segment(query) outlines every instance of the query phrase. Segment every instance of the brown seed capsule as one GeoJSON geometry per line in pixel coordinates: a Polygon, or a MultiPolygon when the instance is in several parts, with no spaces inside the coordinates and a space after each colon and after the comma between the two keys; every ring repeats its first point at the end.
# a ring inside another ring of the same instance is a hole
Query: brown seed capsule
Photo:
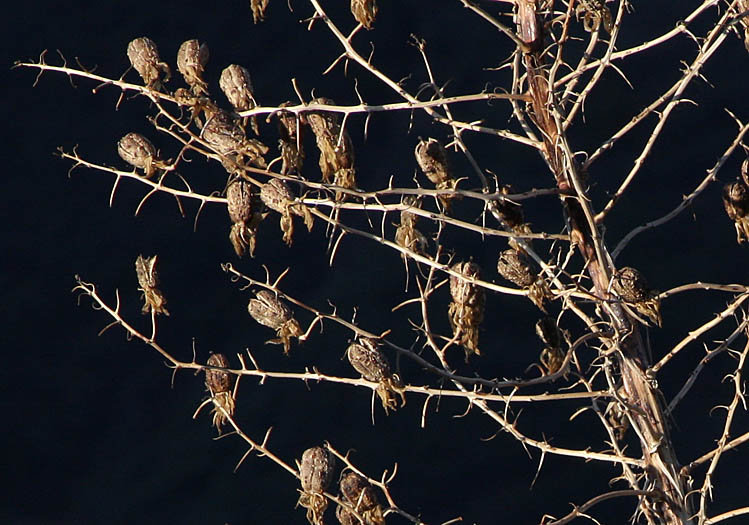
{"type": "Polygon", "coordinates": [[[355,19],[364,26],[368,30],[372,29],[373,25],[378,9],[375,0],[351,0],[350,7],[352,13],[355,19]]]}
{"type": "Polygon", "coordinates": [[[335,464],[335,458],[325,447],[313,447],[306,450],[303,454],[301,463],[299,467],[302,490],[298,504],[307,509],[307,519],[311,525],[323,525],[323,516],[328,504],[328,500],[323,494],[332,481],[335,464]]]}
{"type": "MultiPolygon", "coordinates": [[[[227,372],[219,370],[205,369],[205,384],[213,396],[221,393],[230,392],[233,387],[233,376],[227,372]]],[[[215,367],[226,368],[230,367],[228,359],[224,354],[218,353],[211,355],[207,361],[207,365],[215,367]]]]}
{"type": "Polygon", "coordinates": [[[156,172],[156,168],[162,164],[158,161],[156,149],[150,141],[145,137],[137,133],[131,132],[120,139],[117,146],[118,152],[121,158],[133,166],[142,169],[146,178],[150,177],[156,172]]]}
{"type": "Polygon", "coordinates": [[[740,244],[745,240],[749,241],[749,187],[742,181],[737,181],[724,186],[722,195],[724,207],[728,216],[734,223],[737,235],[737,242],[740,244]]]}
{"type": "MultiPolygon", "coordinates": [[[[247,69],[235,64],[231,64],[222,71],[219,81],[219,85],[226,97],[237,112],[247,111],[254,108],[258,105],[254,95],[254,90],[250,75],[247,69]]],[[[251,119],[251,125],[254,133],[258,136],[259,132],[257,119],[254,115],[251,119]]]]}
{"type": "Polygon", "coordinates": [[[403,387],[398,377],[392,373],[389,362],[374,340],[366,338],[360,338],[358,343],[351,343],[346,352],[348,360],[357,372],[366,380],[378,383],[376,391],[381,400],[383,407],[387,413],[389,409],[397,409],[399,405],[395,395],[400,397],[400,406],[405,405],[405,397],[403,393],[403,387]]]}
{"type": "MultiPolygon", "coordinates": [[[[395,242],[400,246],[408,249],[416,253],[423,254],[427,246],[427,239],[415,226],[418,216],[408,210],[402,210],[400,214],[400,223],[395,234],[395,242]]],[[[407,206],[418,207],[416,198],[407,198],[403,201],[407,206]]]]}
{"type": "Polygon", "coordinates": [[[268,290],[261,290],[256,293],[256,298],[249,301],[248,310],[251,316],[259,323],[265,326],[275,329],[279,328],[293,316],[292,311],[286,304],[276,297],[276,295],[268,290]]]}
{"type": "Polygon", "coordinates": [[[139,290],[143,292],[145,303],[142,309],[142,313],[145,314],[152,312],[155,314],[162,314],[167,316],[170,314],[166,308],[167,302],[162,292],[158,289],[159,283],[159,276],[156,267],[158,256],[147,257],[139,255],[136,260],[135,265],[137,278],[140,286],[139,290]]]}
{"type": "Polygon", "coordinates": [[[185,81],[192,89],[195,94],[207,94],[207,85],[202,78],[202,75],[209,58],[209,50],[206,44],[200,44],[198,40],[192,39],[182,43],[178,51],[177,60],[177,66],[185,81]]]}
{"type": "Polygon", "coordinates": [[[267,153],[269,148],[256,139],[247,139],[244,132],[237,119],[224,110],[216,109],[208,118],[201,132],[201,137],[214,151],[231,159],[240,162],[243,155],[247,155],[254,165],[265,168],[266,164],[262,156],[267,153]]]}
{"type": "MultiPolygon", "coordinates": [[[[450,279],[450,290],[453,301],[449,305],[448,316],[455,337],[458,343],[462,345],[466,353],[466,362],[472,354],[481,355],[478,346],[479,328],[484,316],[485,296],[484,289],[452,274],[450,279]]],[[[459,262],[452,266],[452,270],[469,278],[478,279],[481,270],[478,265],[472,262],[459,262]]]]}
{"type": "Polygon", "coordinates": [[[444,147],[437,139],[431,138],[425,140],[420,140],[415,149],[415,155],[418,165],[430,181],[438,186],[442,185],[451,179],[446,150],[444,147]]]}
{"type": "MultiPolygon", "coordinates": [[[[329,183],[333,174],[333,183],[344,188],[352,188],[356,187],[354,164],[354,155],[353,146],[348,132],[341,127],[340,119],[337,114],[329,111],[315,111],[307,114],[306,119],[315,136],[317,146],[320,152],[319,166],[321,170],[323,182],[329,183]]],[[[333,100],[326,98],[316,98],[311,101],[312,104],[325,105],[336,105],[333,100]]]]}
{"type": "Polygon", "coordinates": [[[364,379],[374,382],[379,382],[392,376],[389,363],[386,357],[378,347],[374,341],[366,338],[360,338],[361,344],[351,343],[347,350],[347,357],[352,366],[359,372],[364,379]]]}
{"type": "Polygon", "coordinates": [[[318,493],[324,492],[329,486],[333,479],[335,464],[335,458],[325,447],[317,446],[305,450],[303,454],[300,469],[300,475],[302,488],[305,492],[318,493]]]}
{"type": "Polygon", "coordinates": [[[341,475],[339,482],[340,491],[349,504],[353,507],[356,512],[361,515],[366,525],[380,525],[384,524],[384,519],[382,515],[382,509],[379,503],[374,489],[367,480],[352,471],[344,471],[341,475]]]}
{"type": "Polygon", "coordinates": [[[294,228],[291,214],[303,216],[308,230],[311,230],[313,222],[312,216],[307,207],[301,204],[294,204],[295,196],[287,184],[282,179],[272,179],[261,187],[260,198],[267,207],[281,214],[280,224],[284,235],[284,241],[289,245],[291,245],[294,228]]]}
{"type": "Polygon", "coordinates": [[[533,268],[531,260],[524,254],[514,249],[509,249],[500,253],[497,268],[500,275],[514,284],[520,287],[526,288],[531,286],[535,282],[537,275],[533,268]]]}
{"type": "Polygon", "coordinates": [[[622,299],[633,306],[638,313],[645,316],[658,326],[660,327],[662,323],[660,311],[660,302],[655,291],[650,288],[644,276],[636,269],[629,267],[623,267],[614,276],[612,282],[612,290],[622,299]]]}
{"type": "MultiPolygon", "coordinates": [[[[226,414],[233,417],[235,409],[235,401],[232,392],[235,380],[233,376],[228,372],[220,370],[205,369],[205,384],[211,395],[211,401],[214,405],[213,412],[213,424],[221,433],[221,427],[227,422],[227,418],[226,414]]],[[[230,368],[229,362],[224,354],[218,353],[211,355],[207,361],[208,366],[224,368],[230,368]]]]}
{"type": "Polygon", "coordinates": [[[262,204],[252,191],[252,187],[250,183],[242,179],[237,179],[227,187],[227,208],[232,224],[229,237],[237,255],[241,257],[248,252],[253,257],[256,239],[255,235],[258,227],[263,218],[262,204]]]}
{"type": "Polygon", "coordinates": [[[170,70],[168,65],[160,60],[159,54],[156,44],[150,39],[146,37],[141,37],[133,40],[128,44],[127,53],[129,59],[132,66],[140,75],[148,88],[161,89],[161,75],[163,72],[164,77],[163,82],[169,81],[170,75],[170,70]]]}
{"type": "Polygon", "coordinates": [[[290,347],[292,337],[298,337],[303,334],[297,321],[293,317],[293,313],[289,307],[272,292],[268,290],[261,290],[256,293],[256,298],[250,300],[248,306],[248,311],[251,317],[259,323],[276,331],[278,338],[267,342],[272,343],[280,343],[284,345],[284,353],[288,354],[290,347]]]}

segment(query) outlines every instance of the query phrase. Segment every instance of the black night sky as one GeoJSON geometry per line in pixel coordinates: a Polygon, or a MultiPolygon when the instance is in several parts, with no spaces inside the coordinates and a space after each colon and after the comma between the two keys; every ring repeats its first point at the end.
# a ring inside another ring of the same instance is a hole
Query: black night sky
{"type": "MultiPolygon", "coordinates": [[[[122,181],[109,207],[112,175],[78,168],[54,155],[59,146],[98,163],[128,169],[116,153],[116,140],[131,130],[148,135],[168,158],[177,147],[146,120],[154,112],[145,98],[126,96],[117,109],[119,90],[83,79],[45,72],[33,88],[36,70],[9,67],[17,60],[35,60],[45,48],[49,64],[60,64],[58,48],[73,68],[81,65],[113,78],[127,70],[126,44],[135,37],[150,36],[172,67],[180,42],[195,37],[211,47],[206,79],[221,105],[217,76],[231,62],[249,68],[260,104],[272,105],[295,99],[292,77],[306,98],[328,96],[343,104],[357,104],[355,86],[368,104],[398,102],[397,96],[353,64],[322,74],[341,48],[320,22],[308,31],[309,3],[299,0],[271,0],[266,23],[253,25],[248,1],[222,2],[220,7],[194,1],[74,2],[21,1],[6,14],[3,184],[0,316],[3,321],[3,496],[0,500],[0,524],[195,524],[306,523],[303,508],[295,509],[297,481],[269,460],[251,456],[233,473],[247,446],[234,435],[217,440],[207,410],[194,421],[191,415],[206,395],[202,376],[180,371],[174,378],[159,354],[115,328],[96,336],[112,319],[72,292],[78,274],[112,304],[119,288],[123,316],[141,330],[148,330],[134,271],[135,256],[158,254],[171,317],[160,320],[159,341],[180,359],[204,362],[210,352],[224,352],[233,359],[247,347],[267,370],[301,371],[313,366],[333,375],[355,377],[343,354],[352,333],[332,323],[285,358],[277,346],[263,344],[272,334],[249,319],[245,308],[251,292],[232,282],[219,266],[228,261],[253,278],[263,279],[265,264],[274,277],[291,265],[282,289],[321,310],[333,301],[341,316],[376,334],[392,327],[394,340],[408,348],[416,338],[408,322],[416,310],[390,310],[408,297],[401,256],[366,239],[345,237],[331,269],[323,224],[308,233],[299,221],[292,248],[283,245],[275,216],[262,223],[255,259],[237,259],[228,240],[229,221],[224,206],[206,205],[193,229],[198,204],[186,201],[184,219],[171,197],[155,195],[133,216],[145,189],[131,180],[122,181]]],[[[373,477],[399,464],[391,492],[400,507],[434,525],[462,515],[465,523],[538,524],[545,512],[560,516],[606,489],[617,468],[570,458],[547,457],[532,488],[540,454],[527,451],[486,417],[457,400],[430,400],[425,429],[421,428],[423,397],[409,396],[407,406],[387,417],[378,405],[371,425],[369,390],[334,384],[271,380],[262,385],[248,377],[239,386],[237,421],[257,441],[273,426],[269,447],[291,465],[304,449],[328,440],[373,477]]],[[[733,33],[684,96],[696,102],[678,107],[629,193],[610,216],[604,238],[612,249],[630,229],[669,212],[699,183],[734,138],[737,127],[725,108],[748,120],[749,55],[733,33]]],[[[450,96],[508,85],[509,69],[496,70],[512,52],[507,40],[453,0],[381,2],[375,31],[356,35],[354,45],[414,94],[428,78],[410,35],[425,39],[435,74],[450,96]]],[[[707,190],[679,218],[635,238],[616,263],[641,268],[655,287],[663,291],[688,282],[747,283],[747,245],[739,246],[719,198],[722,185],[736,177],[744,154],[737,150],[707,190]]],[[[693,60],[695,45],[684,37],[619,65],[636,90],[610,71],[586,103],[585,119],[569,132],[575,149],[590,151],[679,78],[680,59],[693,60]]],[[[368,190],[414,183],[413,148],[421,135],[448,139],[448,131],[418,112],[374,115],[365,140],[361,115],[350,119],[360,185],[368,190]]],[[[481,338],[485,356],[465,367],[458,349],[449,357],[462,374],[521,378],[541,347],[532,329],[539,313],[527,300],[490,294],[481,338]]],[[[722,428],[725,413],[709,407],[732,400],[732,384],[720,381],[735,363],[725,358],[707,367],[673,420],[677,452],[683,464],[711,449],[722,428]]],[[[482,165],[522,191],[554,186],[540,157],[518,144],[467,134],[466,141],[482,165]]],[[[729,293],[688,292],[663,302],[664,329],[649,331],[653,351],[658,356],[725,306],[729,293]]],[[[518,423],[526,433],[564,445],[590,441],[602,447],[603,433],[591,415],[569,422],[570,403],[525,406],[518,423]]],[[[653,124],[652,120],[592,166],[589,176],[596,208],[627,173],[653,124]]],[[[690,10],[679,2],[635,2],[618,47],[625,48],[663,33],[690,10]],[[684,14],[663,16],[664,9],[684,9],[684,14]]],[[[716,472],[714,513],[746,505],[746,450],[728,454],[716,472]]],[[[497,284],[496,256],[506,243],[454,230],[445,233],[445,246],[462,258],[473,257],[497,284]]],[[[667,399],[675,394],[704,353],[701,342],[691,346],[657,378],[667,399]]],[[[194,156],[184,173],[198,192],[222,190],[227,175],[219,164],[194,156]]],[[[551,195],[526,205],[526,218],[539,230],[561,231],[559,200],[551,195]]],[[[511,120],[507,104],[456,106],[457,118],[502,127],[511,120]]],[[[599,507],[602,523],[626,523],[634,506],[630,498],[599,507]]],[[[327,1],[330,16],[347,31],[355,26],[345,1],[327,1]]],[[[411,361],[401,360],[401,374],[412,384],[437,383],[411,361]]],[[[349,214],[343,218],[362,228],[383,217],[349,214]]],[[[314,142],[308,142],[307,177],[317,169],[314,142]]],[[[709,345],[736,327],[728,322],[703,341],[709,345]]],[[[745,412],[739,412],[735,435],[749,430],[745,412]]],[[[454,154],[456,170],[469,175],[468,162],[454,154]]],[[[447,318],[435,311],[433,321],[447,334],[447,318]]],[[[313,318],[302,311],[297,316],[305,327],[313,318]]],[[[260,123],[275,138],[275,123],[260,123]]],[[[176,71],[169,89],[183,85],[176,71]]],[[[482,3],[492,13],[508,7],[482,3]]],[[[444,288],[435,305],[448,301],[444,288]]],[[[480,219],[466,204],[469,220],[480,219]]],[[[387,523],[407,523],[394,515],[387,523]]],[[[388,216],[387,229],[399,219],[388,216]]]]}

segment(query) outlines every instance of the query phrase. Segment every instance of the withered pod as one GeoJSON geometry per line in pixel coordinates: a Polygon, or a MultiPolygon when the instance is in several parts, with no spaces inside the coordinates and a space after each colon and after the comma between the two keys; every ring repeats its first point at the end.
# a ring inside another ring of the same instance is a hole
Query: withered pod
{"type": "Polygon", "coordinates": [[[259,323],[275,330],[278,338],[267,342],[274,343],[281,343],[284,347],[284,353],[288,354],[290,347],[292,337],[299,337],[302,333],[301,329],[297,321],[293,317],[293,313],[289,307],[272,292],[268,290],[261,290],[256,293],[256,298],[250,300],[248,306],[248,311],[251,317],[259,323]]]}
{"type": "Polygon", "coordinates": [[[360,375],[368,381],[379,383],[376,391],[381,400],[383,407],[387,413],[389,409],[397,409],[399,405],[396,395],[400,397],[400,406],[405,405],[405,397],[403,393],[403,386],[398,376],[392,373],[389,362],[374,340],[366,338],[360,338],[358,343],[351,343],[348,347],[346,353],[349,362],[360,375]]]}
{"type": "Polygon", "coordinates": [[[151,88],[160,89],[162,80],[161,75],[164,74],[163,82],[168,81],[171,73],[168,64],[160,60],[158,49],[155,43],[147,37],[141,37],[133,40],[128,44],[127,55],[133,68],[136,70],[144,81],[147,87],[151,88]]]}
{"type": "MultiPolygon", "coordinates": [[[[205,369],[205,384],[211,395],[211,400],[214,404],[213,415],[213,424],[220,432],[222,427],[227,421],[224,411],[230,416],[233,416],[235,409],[235,403],[232,392],[235,380],[233,376],[228,372],[220,370],[205,369]]],[[[229,368],[230,364],[226,356],[220,353],[216,353],[211,355],[207,361],[208,366],[224,368],[229,368]]]]}
{"type": "Polygon", "coordinates": [[[344,471],[341,475],[339,482],[339,486],[341,493],[345,499],[364,520],[365,524],[378,525],[384,525],[384,517],[374,489],[367,480],[352,471],[344,471]]]}
{"type": "Polygon", "coordinates": [[[146,314],[151,312],[168,316],[170,314],[166,308],[167,301],[165,297],[158,287],[160,282],[157,266],[158,257],[155,255],[151,257],[146,257],[139,255],[136,260],[135,265],[137,280],[138,278],[139,288],[143,293],[145,302],[141,313],[146,314]]]}
{"type": "Polygon", "coordinates": [[[177,66],[185,81],[192,89],[196,95],[203,94],[207,94],[207,85],[202,76],[209,58],[209,51],[208,47],[205,43],[201,44],[195,38],[182,43],[178,51],[177,60],[177,66]]]}
{"type": "Polygon", "coordinates": [[[299,469],[302,491],[298,503],[307,509],[307,519],[311,525],[323,525],[323,516],[328,504],[328,500],[323,494],[331,484],[333,477],[335,465],[335,458],[326,448],[318,446],[310,448],[304,451],[299,469]]]}

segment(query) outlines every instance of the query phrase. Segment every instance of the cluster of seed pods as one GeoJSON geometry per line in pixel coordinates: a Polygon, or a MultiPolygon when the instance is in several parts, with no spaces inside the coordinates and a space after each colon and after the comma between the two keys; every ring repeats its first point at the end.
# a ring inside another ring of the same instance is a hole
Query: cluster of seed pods
{"type": "MultiPolygon", "coordinates": [[[[233,416],[235,411],[235,402],[233,394],[233,388],[235,380],[232,374],[223,370],[205,369],[205,384],[211,396],[211,401],[214,405],[213,412],[213,425],[220,431],[227,421],[227,416],[233,416]]],[[[229,362],[226,356],[220,353],[216,353],[211,355],[207,361],[207,366],[222,368],[229,368],[229,362]]]]}
{"type": "Polygon", "coordinates": [[[749,241],[749,157],[742,163],[741,172],[741,178],[724,186],[722,196],[725,210],[730,219],[734,221],[737,237],[737,242],[740,244],[745,241],[749,241]]]}
{"type": "MultiPolygon", "coordinates": [[[[333,480],[335,468],[335,458],[331,452],[321,445],[304,450],[300,464],[298,463],[301,492],[298,504],[307,509],[307,519],[311,525],[323,525],[323,515],[328,505],[328,501],[324,493],[328,490],[333,480]]],[[[384,525],[383,511],[374,489],[367,479],[350,470],[344,470],[339,477],[340,498],[344,504],[338,504],[336,511],[336,517],[342,525],[352,525],[362,523],[366,525],[384,525]]]]}
{"type": "Polygon", "coordinates": [[[466,354],[466,362],[472,354],[481,355],[478,345],[479,335],[479,326],[482,322],[484,317],[485,295],[483,288],[468,281],[467,279],[478,279],[480,274],[480,267],[475,262],[458,262],[450,269],[464,277],[462,278],[455,275],[450,276],[449,284],[452,300],[448,309],[448,315],[454,335],[454,339],[463,346],[466,354]]]}
{"type": "Polygon", "coordinates": [[[283,344],[284,350],[284,355],[289,353],[292,337],[298,337],[303,334],[297,321],[293,317],[293,313],[289,307],[272,292],[268,290],[261,290],[256,293],[256,298],[250,300],[248,306],[248,311],[251,317],[257,322],[265,326],[275,330],[278,338],[268,341],[270,343],[278,343],[283,344]]]}
{"type": "MultiPolygon", "coordinates": [[[[457,182],[453,177],[449,165],[446,151],[443,145],[435,138],[421,139],[415,148],[415,157],[418,165],[425,175],[435,186],[439,190],[451,190],[455,189],[457,182]]],[[[439,199],[445,210],[449,210],[454,196],[448,195],[441,195],[439,199]]]]}
{"type": "Polygon", "coordinates": [[[498,273],[504,278],[521,288],[528,290],[528,297],[540,310],[545,311],[543,303],[545,299],[551,295],[547,282],[539,275],[532,260],[523,252],[514,248],[510,248],[500,253],[498,260],[497,267],[498,273]]]}
{"type": "Polygon", "coordinates": [[[356,342],[351,343],[348,347],[346,353],[348,360],[353,367],[365,380],[377,383],[376,391],[386,412],[391,409],[395,410],[400,406],[405,405],[405,397],[403,393],[403,386],[398,376],[392,372],[389,362],[375,340],[362,337],[356,342]]]}
{"type": "Polygon", "coordinates": [[[651,289],[645,277],[637,269],[629,267],[624,267],[617,271],[612,280],[611,290],[624,301],[633,307],[637,313],[646,317],[652,322],[659,327],[662,325],[662,319],[660,311],[660,302],[657,291],[651,289]]]}
{"type": "Polygon", "coordinates": [[[158,287],[160,283],[159,276],[156,266],[158,258],[156,255],[150,257],[146,257],[139,255],[136,260],[135,264],[136,274],[139,285],[139,290],[144,294],[144,305],[141,310],[145,314],[150,313],[157,314],[170,315],[166,307],[167,302],[165,297],[158,287]]]}

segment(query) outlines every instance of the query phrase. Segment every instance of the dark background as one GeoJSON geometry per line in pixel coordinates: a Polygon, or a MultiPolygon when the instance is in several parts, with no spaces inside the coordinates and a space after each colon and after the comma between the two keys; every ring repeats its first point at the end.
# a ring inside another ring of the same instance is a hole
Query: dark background
{"type": "MultiPolygon", "coordinates": [[[[36,71],[19,68],[5,73],[2,233],[2,310],[5,362],[0,371],[4,393],[2,524],[126,523],[305,523],[303,509],[295,509],[296,481],[267,459],[250,457],[235,474],[231,473],[246,448],[236,436],[216,441],[207,411],[194,422],[191,414],[204,397],[203,378],[183,371],[174,378],[157,353],[114,328],[97,338],[97,334],[111,319],[71,292],[76,274],[94,284],[111,305],[119,288],[124,318],[147,331],[132,264],[137,254],[159,254],[164,289],[172,316],[159,321],[160,342],[178,358],[189,360],[194,342],[199,362],[216,350],[232,356],[248,347],[268,370],[299,370],[315,365],[332,375],[354,375],[342,358],[350,333],[332,324],[284,359],[278,347],[262,344],[272,334],[249,319],[245,309],[250,292],[230,282],[218,265],[226,260],[258,279],[266,264],[274,277],[291,265],[283,290],[322,310],[332,300],[341,315],[376,333],[394,327],[393,340],[409,347],[414,337],[406,321],[415,310],[389,311],[406,297],[400,256],[365,240],[347,236],[332,268],[328,267],[324,229],[319,223],[309,235],[299,222],[293,248],[284,247],[273,216],[262,225],[255,260],[236,260],[227,238],[229,224],[223,207],[206,206],[193,232],[196,203],[186,203],[187,217],[181,218],[172,198],[156,195],[133,217],[144,187],[123,180],[109,208],[112,175],[86,170],[67,171],[72,165],[52,155],[59,145],[69,151],[77,144],[83,158],[126,169],[116,154],[115,142],[129,130],[147,134],[167,157],[177,150],[145,120],[152,112],[145,99],[127,99],[115,109],[119,91],[109,86],[92,95],[93,82],[47,72],[33,88],[36,71]]],[[[236,418],[257,441],[273,425],[269,446],[291,465],[304,449],[328,439],[339,450],[355,449],[351,459],[373,477],[399,463],[392,493],[402,508],[435,524],[461,515],[467,523],[538,523],[545,511],[558,516],[604,490],[617,468],[568,458],[546,457],[536,485],[530,488],[540,458],[501,432],[477,410],[460,419],[466,403],[442,399],[437,413],[431,404],[425,429],[420,428],[422,399],[410,395],[407,407],[387,417],[377,407],[375,427],[370,422],[369,391],[332,384],[245,380],[241,385],[236,418]]],[[[265,24],[253,25],[247,2],[227,2],[220,9],[197,2],[26,2],[7,15],[7,66],[49,50],[48,61],[56,63],[55,49],[104,75],[116,78],[127,69],[126,45],[134,37],[150,35],[172,67],[180,42],[192,37],[208,43],[212,52],[207,74],[212,92],[223,105],[216,78],[225,65],[239,62],[252,72],[258,99],[267,106],[295,99],[290,79],[296,77],[303,93],[330,96],[342,103],[355,103],[354,80],[368,103],[393,102],[398,99],[352,64],[321,76],[340,48],[320,22],[310,32],[301,20],[313,12],[306,3],[273,0],[265,24]]],[[[733,35],[705,71],[708,82],[696,81],[686,95],[699,104],[679,107],[628,194],[610,216],[605,237],[611,249],[632,227],[667,213],[695,187],[731,141],[737,128],[723,108],[746,120],[747,52],[733,35]]],[[[382,2],[375,32],[359,34],[354,43],[363,51],[374,40],[374,62],[413,93],[427,79],[417,50],[408,44],[410,33],[426,39],[435,74],[451,96],[508,84],[509,70],[493,71],[512,52],[505,39],[455,2],[382,2]]],[[[639,236],[616,262],[641,268],[659,290],[694,281],[746,283],[746,247],[739,247],[720,203],[720,184],[736,177],[742,153],[728,160],[719,178],[680,218],[639,236]]],[[[573,147],[589,151],[679,78],[679,59],[692,60],[695,45],[684,38],[620,64],[636,91],[611,71],[586,103],[585,121],[571,131],[573,147]]],[[[408,185],[416,170],[411,151],[419,136],[447,137],[447,131],[418,114],[402,114],[373,116],[365,142],[360,116],[350,120],[360,186],[383,189],[392,175],[395,184],[408,185]]],[[[484,357],[463,368],[458,349],[450,356],[461,372],[489,377],[521,377],[541,348],[532,331],[538,312],[526,301],[490,294],[482,340],[484,357]]],[[[725,357],[710,365],[675,414],[675,444],[684,464],[709,450],[723,427],[723,411],[707,414],[712,405],[731,402],[733,384],[720,381],[735,363],[725,357]]],[[[466,135],[480,163],[520,190],[552,186],[540,158],[511,142],[466,135]]],[[[600,431],[589,413],[568,424],[571,403],[524,407],[520,429],[564,447],[600,443],[600,431]]],[[[650,333],[657,358],[726,303],[726,294],[691,292],[663,302],[664,328],[650,333]]],[[[590,175],[595,209],[627,173],[653,120],[647,124],[593,166],[590,175]]],[[[746,454],[729,453],[716,471],[714,514],[746,503],[746,454]]],[[[672,2],[637,3],[619,48],[661,34],[687,13],[662,14],[672,2]]],[[[448,229],[444,244],[461,258],[474,257],[499,282],[493,270],[502,242],[448,229]]],[[[658,377],[667,399],[674,395],[704,352],[694,343],[658,377]]],[[[549,196],[526,206],[526,216],[537,230],[561,231],[559,203],[549,196]]],[[[222,189],[223,168],[195,157],[184,173],[198,191],[222,189]]],[[[506,104],[454,108],[461,121],[484,118],[488,125],[503,126],[510,118],[506,104]]],[[[625,523],[634,507],[629,499],[600,506],[599,515],[608,523],[625,523]]],[[[450,330],[439,308],[448,301],[444,291],[436,300],[431,320],[443,334],[450,330]]],[[[422,385],[430,379],[405,361],[401,372],[408,382],[422,385]]],[[[353,22],[345,7],[328,11],[342,28],[351,29],[353,22]]],[[[310,141],[305,174],[315,177],[316,155],[310,141]]],[[[469,175],[465,161],[454,155],[456,171],[469,175]]],[[[734,326],[709,333],[708,346],[734,326]]],[[[748,429],[742,413],[734,435],[748,429]]],[[[343,216],[353,224],[365,225],[363,217],[343,216]]],[[[176,71],[171,90],[183,84],[176,71]]],[[[303,326],[312,319],[299,312],[303,326]]]]}

